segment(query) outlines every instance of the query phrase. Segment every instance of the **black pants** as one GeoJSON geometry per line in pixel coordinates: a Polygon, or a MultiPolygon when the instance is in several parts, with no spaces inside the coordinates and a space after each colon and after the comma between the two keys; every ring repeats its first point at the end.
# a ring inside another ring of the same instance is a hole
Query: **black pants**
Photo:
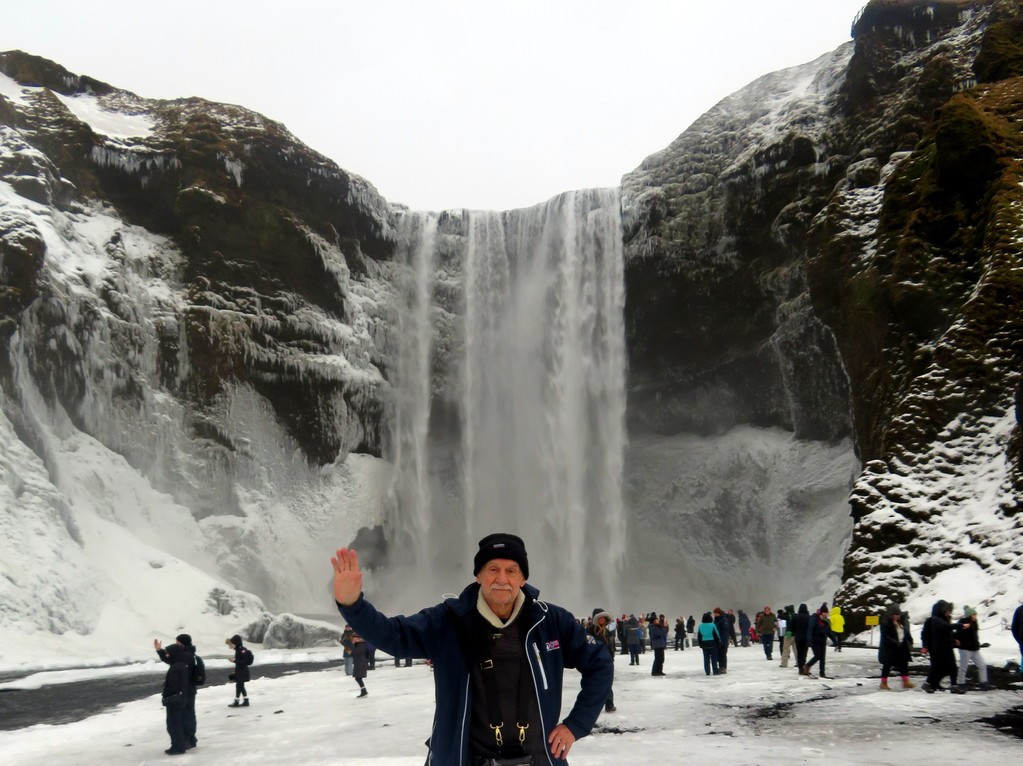
{"type": "Polygon", "coordinates": [[[176,700],[166,707],[166,728],[171,740],[170,749],[184,752],[188,747],[190,743],[186,736],[185,730],[186,704],[184,700],[176,700]]]}
{"type": "Polygon", "coordinates": [[[236,680],[236,698],[243,697],[247,697],[247,693],[245,687],[245,682],[236,680]]]}
{"type": "Polygon", "coordinates": [[[726,642],[719,645],[719,654],[718,659],[719,669],[726,672],[727,668],[728,642],[726,642]]]}
{"type": "Polygon", "coordinates": [[[638,665],[639,663],[640,646],[637,644],[629,644],[630,664],[634,664],[638,665]]]}
{"type": "Polygon", "coordinates": [[[825,665],[825,660],[827,643],[827,639],[822,639],[813,641],[811,647],[813,655],[811,659],[806,664],[807,669],[819,661],[819,676],[826,676],[825,665]]]}
{"type": "Polygon", "coordinates": [[[676,637],[674,641],[674,651],[684,650],[685,646],[684,645],[684,637],[676,637]]]}
{"type": "Polygon", "coordinates": [[[713,669],[713,674],[719,674],[719,654],[717,645],[702,645],[704,667],[706,675],[711,675],[713,669]]]}
{"type": "Polygon", "coordinates": [[[796,651],[796,666],[800,669],[807,664],[808,642],[804,640],[795,639],[796,651]]]}
{"type": "Polygon", "coordinates": [[[665,654],[665,648],[658,648],[653,649],[654,657],[652,668],[652,675],[662,675],[663,671],[665,654]]]}
{"type": "Polygon", "coordinates": [[[926,680],[929,685],[935,689],[939,687],[942,679],[947,675],[950,680],[950,685],[956,685],[957,666],[954,655],[951,649],[935,654],[930,654],[930,660],[931,666],[926,680]]]}
{"type": "Polygon", "coordinates": [[[185,737],[190,745],[195,746],[197,742],[196,734],[197,726],[195,708],[196,695],[197,691],[195,687],[191,687],[186,694],[186,705],[184,715],[184,731],[185,737]]]}

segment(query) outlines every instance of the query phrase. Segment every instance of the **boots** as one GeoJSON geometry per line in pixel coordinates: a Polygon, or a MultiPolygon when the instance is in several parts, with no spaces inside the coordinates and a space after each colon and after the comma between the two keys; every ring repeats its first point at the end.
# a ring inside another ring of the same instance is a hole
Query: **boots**
{"type": "Polygon", "coordinates": [[[907,675],[902,678],[902,688],[907,689],[914,688],[915,686],[909,679],[907,675]]]}
{"type": "Polygon", "coordinates": [[[366,688],[362,688],[357,698],[362,698],[368,696],[368,691],[366,688]]]}
{"type": "Polygon", "coordinates": [[[249,700],[246,696],[243,700],[242,705],[243,707],[247,707],[250,705],[249,700]]]}
{"type": "Polygon", "coordinates": [[[889,685],[888,684],[887,679],[882,679],[880,683],[879,689],[882,690],[889,691],[891,690],[889,685]]]}
{"type": "Polygon", "coordinates": [[[616,707],[612,704],[611,705],[610,703],[605,705],[605,712],[609,712],[608,713],[616,711],[616,707]]]}
{"type": "Polygon", "coordinates": [[[227,706],[229,707],[235,708],[238,707],[247,707],[250,705],[249,700],[246,696],[242,702],[241,702],[236,698],[232,703],[227,706]]]}

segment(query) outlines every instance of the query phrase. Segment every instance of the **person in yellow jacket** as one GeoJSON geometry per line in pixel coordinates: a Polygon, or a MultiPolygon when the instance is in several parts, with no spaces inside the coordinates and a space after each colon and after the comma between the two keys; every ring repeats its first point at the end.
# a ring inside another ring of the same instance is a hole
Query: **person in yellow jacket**
{"type": "Polygon", "coordinates": [[[839,606],[833,606],[829,613],[831,629],[833,633],[833,643],[836,652],[841,652],[841,646],[844,633],[844,619],[839,606]]]}

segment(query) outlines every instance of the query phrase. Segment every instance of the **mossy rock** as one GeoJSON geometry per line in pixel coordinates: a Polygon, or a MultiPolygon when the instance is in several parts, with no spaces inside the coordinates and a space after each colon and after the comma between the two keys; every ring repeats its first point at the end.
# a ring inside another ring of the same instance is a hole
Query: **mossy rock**
{"type": "Polygon", "coordinates": [[[974,62],[974,72],[979,83],[992,82],[1023,75],[1023,18],[1018,17],[990,25],[985,31],[978,54],[974,62]]]}

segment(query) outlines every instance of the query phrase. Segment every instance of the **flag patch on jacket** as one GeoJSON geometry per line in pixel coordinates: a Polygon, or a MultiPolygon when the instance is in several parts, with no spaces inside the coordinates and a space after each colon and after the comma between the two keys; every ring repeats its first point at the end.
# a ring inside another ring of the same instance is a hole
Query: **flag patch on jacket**
{"type": "Polygon", "coordinates": [[[552,641],[546,642],[545,646],[547,651],[551,651],[555,650],[560,649],[560,640],[554,640],[552,641]]]}

